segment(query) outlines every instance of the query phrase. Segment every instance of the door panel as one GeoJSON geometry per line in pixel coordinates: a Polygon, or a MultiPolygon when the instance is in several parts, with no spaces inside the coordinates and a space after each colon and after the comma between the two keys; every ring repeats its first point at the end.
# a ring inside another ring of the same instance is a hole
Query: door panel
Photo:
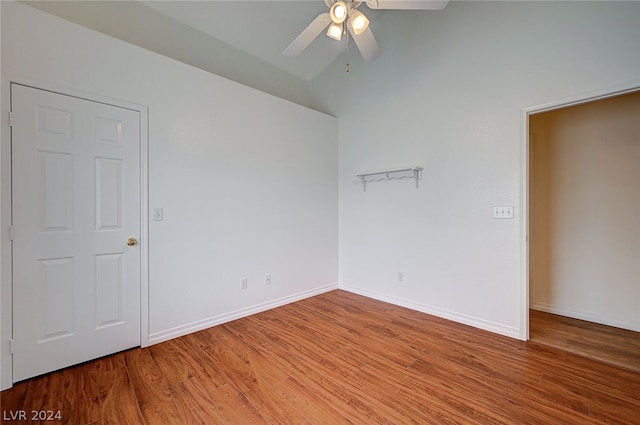
{"type": "Polygon", "coordinates": [[[36,290],[38,302],[38,308],[41,313],[40,318],[38,343],[73,335],[73,262],[74,258],[57,258],[53,259],[39,259],[39,284],[36,290]]]}
{"type": "Polygon", "coordinates": [[[12,182],[14,238],[13,242],[14,382],[140,345],[140,245],[127,246],[127,238],[140,238],[140,120],[139,112],[20,85],[12,84],[12,182]]]}
{"type": "Polygon", "coordinates": [[[115,254],[104,254],[96,256],[96,300],[97,328],[119,324],[123,323],[123,301],[122,297],[123,289],[123,255],[119,253],[115,254]]]}
{"type": "Polygon", "coordinates": [[[122,208],[123,193],[122,182],[123,165],[121,160],[104,158],[96,158],[96,222],[98,231],[122,229],[122,217],[123,213],[122,208]]]}

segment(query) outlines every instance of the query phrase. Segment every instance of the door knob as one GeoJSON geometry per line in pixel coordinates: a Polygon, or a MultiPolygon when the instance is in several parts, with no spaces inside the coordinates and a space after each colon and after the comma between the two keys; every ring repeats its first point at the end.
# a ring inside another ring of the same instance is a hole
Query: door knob
{"type": "Polygon", "coordinates": [[[127,239],[127,245],[132,246],[136,245],[137,243],[137,242],[136,238],[132,238],[134,237],[127,239]]]}

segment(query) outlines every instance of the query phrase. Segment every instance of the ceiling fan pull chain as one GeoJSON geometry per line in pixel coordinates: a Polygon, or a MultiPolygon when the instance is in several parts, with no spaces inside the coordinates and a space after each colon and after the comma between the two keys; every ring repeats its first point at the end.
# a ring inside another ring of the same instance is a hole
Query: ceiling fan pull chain
{"type": "Polygon", "coordinates": [[[349,31],[345,31],[346,33],[346,51],[347,59],[346,68],[346,72],[348,73],[350,72],[349,55],[349,31]]]}

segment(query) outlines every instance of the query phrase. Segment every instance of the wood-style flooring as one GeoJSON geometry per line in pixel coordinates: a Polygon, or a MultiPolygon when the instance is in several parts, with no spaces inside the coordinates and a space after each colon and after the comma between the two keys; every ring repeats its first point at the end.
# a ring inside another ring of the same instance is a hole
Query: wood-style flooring
{"type": "Polygon", "coordinates": [[[554,424],[640,424],[640,374],[544,346],[512,339],[342,291],[334,291],[146,348],[134,349],[24,382],[2,393],[2,412],[60,410],[64,423],[76,425],[99,424],[165,424],[298,424],[554,424]]]}
{"type": "Polygon", "coordinates": [[[640,333],[632,331],[534,310],[530,310],[530,341],[535,342],[571,352],[578,355],[608,363],[640,373],[640,333]]]}

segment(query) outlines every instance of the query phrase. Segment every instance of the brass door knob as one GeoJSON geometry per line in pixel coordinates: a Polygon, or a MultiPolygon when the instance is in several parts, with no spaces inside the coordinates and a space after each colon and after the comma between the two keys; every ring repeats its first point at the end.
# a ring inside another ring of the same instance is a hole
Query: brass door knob
{"type": "Polygon", "coordinates": [[[136,238],[132,238],[134,237],[127,239],[127,245],[132,246],[136,245],[137,243],[137,242],[136,238]]]}

